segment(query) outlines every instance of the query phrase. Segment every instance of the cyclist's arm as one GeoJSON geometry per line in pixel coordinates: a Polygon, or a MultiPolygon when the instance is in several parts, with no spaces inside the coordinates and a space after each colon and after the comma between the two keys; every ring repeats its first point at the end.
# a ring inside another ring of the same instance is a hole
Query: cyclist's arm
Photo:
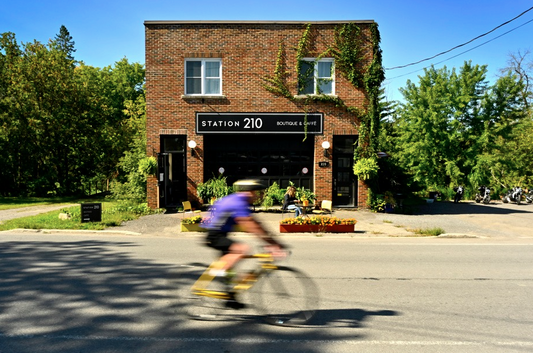
{"type": "Polygon", "coordinates": [[[276,245],[283,249],[283,245],[277,241],[264,229],[260,223],[256,221],[252,216],[248,216],[246,217],[236,217],[235,220],[239,226],[241,226],[246,232],[255,234],[264,241],[272,245],[276,245]]]}

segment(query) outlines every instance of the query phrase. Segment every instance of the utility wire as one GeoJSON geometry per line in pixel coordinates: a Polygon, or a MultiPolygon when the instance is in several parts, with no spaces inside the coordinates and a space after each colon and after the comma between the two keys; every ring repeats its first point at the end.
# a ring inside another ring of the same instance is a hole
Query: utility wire
{"type": "Polygon", "coordinates": [[[438,56],[440,56],[461,47],[466,45],[478,39],[491,33],[497,29],[515,20],[531,10],[533,10],[533,6],[512,19],[507,21],[503,23],[491,30],[474,38],[469,41],[462,44],[456,46],[450,49],[440,53],[428,58],[420,60],[419,61],[404,65],[390,68],[385,68],[385,70],[391,70],[408,67],[422,62],[430,60],[438,56]]]}
{"type": "Polygon", "coordinates": [[[404,77],[423,70],[428,68],[429,67],[434,65],[438,65],[442,63],[457,57],[468,52],[478,48],[507,34],[523,26],[532,22],[533,22],[533,19],[530,20],[502,34],[487,41],[472,48],[455,55],[439,62],[433,64],[414,71],[387,79],[384,81],[389,81],[398,78],[404,77]]]}

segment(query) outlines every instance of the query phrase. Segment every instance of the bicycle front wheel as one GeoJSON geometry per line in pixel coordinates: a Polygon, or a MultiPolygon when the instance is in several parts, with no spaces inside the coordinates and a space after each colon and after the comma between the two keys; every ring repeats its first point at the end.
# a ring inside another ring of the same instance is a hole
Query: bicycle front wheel
{"type": "Polygon", "coordinates": [[[259,280],[255,287],[257,291],[255,297],[257,301],[257,308],[260,313],[264,315],[267,322],[274,325],[291,326],[298,326],[309,322],[316,312],[319,304],[319,295],[318,288],[314,282],[306,275],[302,271],[287,267],[278,267],[277,269],[270,272],[263,278],[259,280]]]}

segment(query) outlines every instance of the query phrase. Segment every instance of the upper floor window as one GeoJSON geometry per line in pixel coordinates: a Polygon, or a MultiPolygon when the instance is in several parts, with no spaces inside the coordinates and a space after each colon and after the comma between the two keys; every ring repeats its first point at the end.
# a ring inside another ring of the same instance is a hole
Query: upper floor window
{"type": "Polygon", "coordinates": [[[222,63],[221,59],[186,59],[185,64],[185,95],[222,95],[222,63]]]}
{"type": "Polygon", "coordinates": [[[318,60],[312,58],[308,59],[303,59],[300,64],[300,70],[299,75],[300,75],[298,91],[299,94],[334,94],[334,59],[322,59],[318,60]]]}

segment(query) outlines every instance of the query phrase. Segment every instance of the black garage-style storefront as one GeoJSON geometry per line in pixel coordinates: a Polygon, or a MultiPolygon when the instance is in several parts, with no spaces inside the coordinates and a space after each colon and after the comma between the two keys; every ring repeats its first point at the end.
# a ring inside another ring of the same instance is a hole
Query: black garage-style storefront
{"type": "Polygon", "coordinates": [[[319,113],[302,114],[298,113],[221,113],[217,114],[203,113],[196,113],[196,134],[204,134],[204,180],[220,175],[226,176],[229,184],[241,178],[259,178],[271,185],[275,182],[283,188],[287,187],[290,181],[296,185],[308,188],[313,188],[314,158],[314,135],[319,135],[323,133],[323,114],[319,113]]]}
{"type": "Polygon", "coordinates": [[[323,113],[196,113],[196,134],[203,135],[203,151],[198,151],[195,141],[186,141],[186,135],[162,135],[159,158],[159,173],[158,178],[160,207],[178,207],[186,198],[187,158],[199,158],[203,159],[204,181],[220,175],[227,177],[228,185],[241,178],[260,178],[270,185],[276,182],[282,188],[286,188],[290,182],[312,190],[315,170],[325,163],[329,168],[329,163],[333,163],[333,201],[335,205],[351,207],[357,199],[356,184],[351,170],[353,165],[353,149],[356,142],[356,136],[334,136],[332,143],[333,155],[321,161],[315,161],[315,135],[323,135],[323,113]]]}

